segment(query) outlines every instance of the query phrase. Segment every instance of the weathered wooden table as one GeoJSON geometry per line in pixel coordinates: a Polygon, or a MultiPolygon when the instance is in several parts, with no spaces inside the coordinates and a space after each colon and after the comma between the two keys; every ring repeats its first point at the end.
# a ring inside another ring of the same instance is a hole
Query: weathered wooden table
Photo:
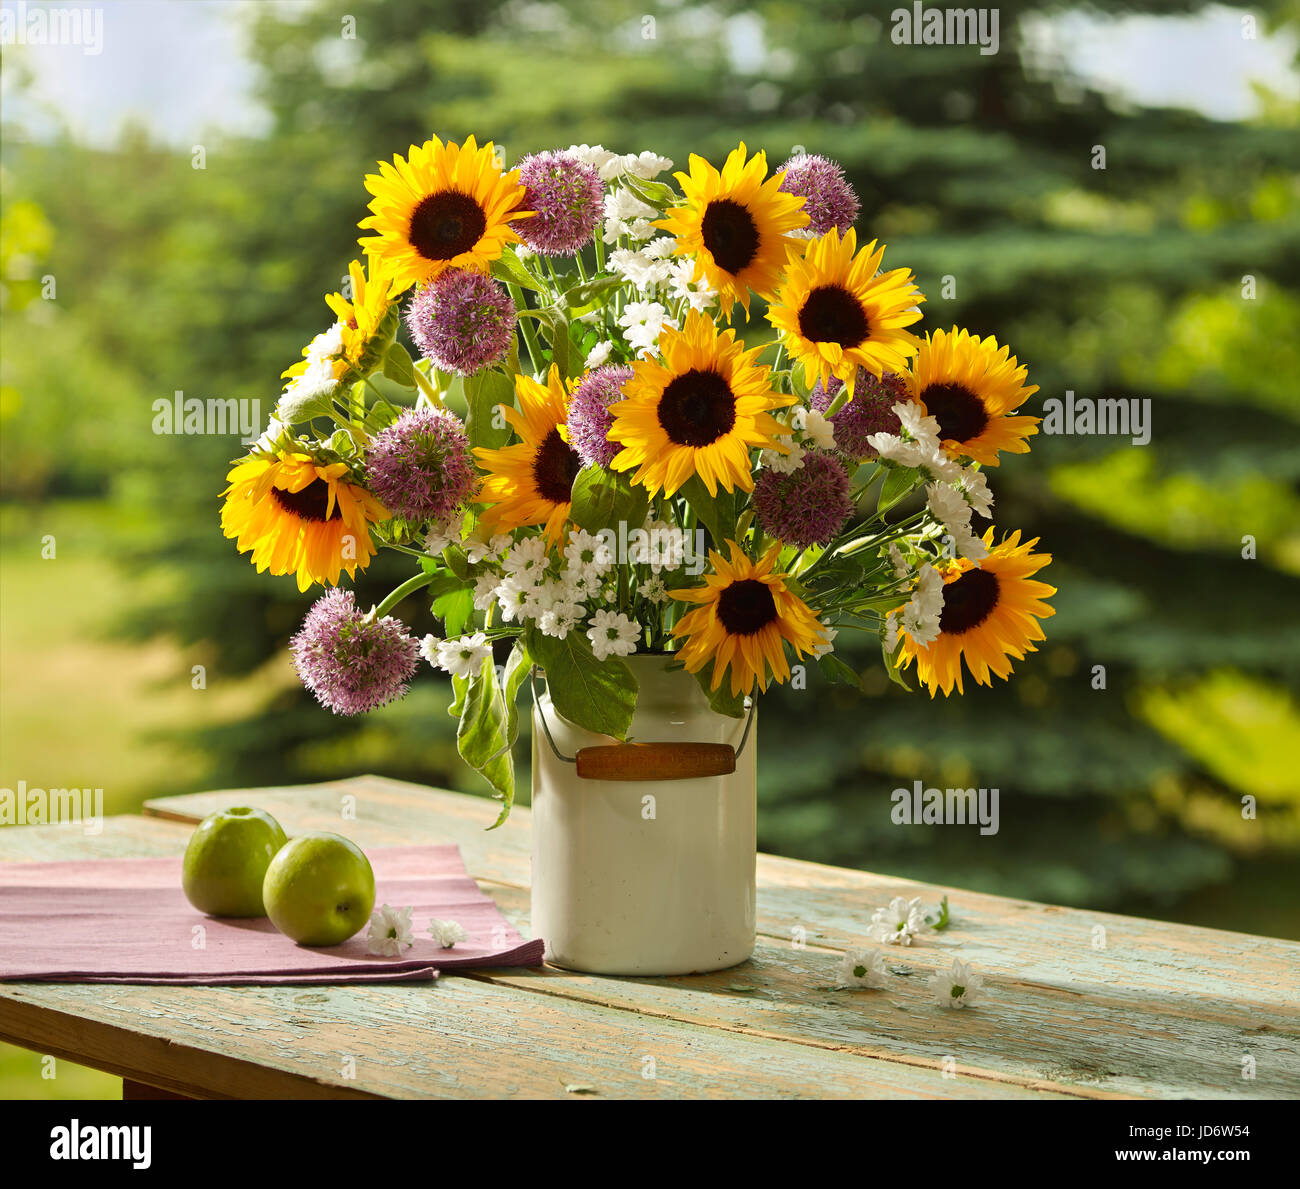
{"type": "MultiPolygon", "coordinates": [[[[595,978],[548,968],[445,977],[436,984],[229,988],[0,983],[0,1038],[117,1074],[132,1084],[198,1097],[867,1097],[1018,1098],[1185,1097],[1229,1099],[1300,1096],[1300,943],[1041,905],[763,855],[758,860],[759,943],[752,961],[731,971],[677,978],[595,978]],[[888,965],[901,973],[886,991],[832,991],[842,950],[864,942],[872,908],[899,894],[934,904],[947,893],[954,922],[936,945],[886,949],[888,965]],[[985,974],[987,998],[971,1010],[949,1011],[931,1003],[925,978],[958,955],[985,974]]],[[[420,842],[457,842],[470,872],[511,921],[528,936],[529,816],[519,808],[504,828],[487,833],[495,803],[374,777],[305,787],[217,792],[153,801],[144,815],[109,818],[97,839],[72,826],[0,829],[0,861],[182,853],[193,823],[217,808],[240,803],[266,807],[293,833],[309,829],[341,830],[365,846],[420,842]]]]}

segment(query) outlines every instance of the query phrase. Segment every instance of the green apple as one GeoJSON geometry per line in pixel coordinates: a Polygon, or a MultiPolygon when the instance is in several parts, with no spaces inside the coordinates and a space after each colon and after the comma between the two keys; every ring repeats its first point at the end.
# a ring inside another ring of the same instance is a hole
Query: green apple
{"type": "Polygon", "coordinates": [[[182,885],[184,893],[194,907],[207,914],[220,917],[260,917],[266,915],[263,899],[263,881],[270,862],[287,841],[285,831],[268,812],[248,807],[236,807],[215,812],[203,820],[193,833],[183,859],[182,885]]]}
{"type": "Polygon", "coordinates": [[[327,832],[313,832],[293,839],[279,851],[266,871],[262,892],[268,916],[280,931],[303,946],[327,946],[339,944],[356,934],[370,920],[375,898],[374,876],[370,863],[359,847],[347,838],[327,832]]]}

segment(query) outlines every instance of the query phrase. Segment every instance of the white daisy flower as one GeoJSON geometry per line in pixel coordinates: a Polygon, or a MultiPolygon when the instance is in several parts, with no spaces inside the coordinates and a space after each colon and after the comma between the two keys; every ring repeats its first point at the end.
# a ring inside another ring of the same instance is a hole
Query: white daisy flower
{"type": "Polygon", "coordinates": [[[972,533],[971,522],[972,508],[959,491],[949,485],[931,482],[926,488],[928,509],[944,527],[952,540],[954,548],[959,556],[978,561],[987,556],[988,550],[983,540],[972,533]]]}
{"type": "Polygon", "coordinates": [[[962,492],[974,510],[981,516],[990,517],[994,499],[988,485],[986,475],[974,465],[962,468],[960,482],[962,492]]]}
{"type": "Polygon", "coordinates": [[[847,951],[842,957],[839,968],[839,977],[838,986],[842,988],[854,987],[881,988],[887,983],[889,976],[880,950],[875,948],[854,948],[847,951]]]}
{"type": "Polygon", "coordinates": [[[466,551],[468,561],[473,565],[486,560],[496,560],[510,548],[513,543],[512,538],[507,534],[496,534],[488,541],[484,541],[476,532],[464,540],[463,545],[466,551]]]}
{"type": "Polygon", "coordinates": [[[618,187],[605,195],[603,206],[604,220],[604,239],[607,244],[615,244],[622,235],[639,241],[653,238],[656,232],[649,222],[659,216],[657,211],[636,197],[624,187],[618,187]]]}
{"type": "Polygon", "coordinates": [[[586,357],[586,364],[589,369],[593,369],[602,366],[609,360],[615,345],[613,340],[607,339],[596,343],[586,357]]]}
{"type": "Polygon", "coordinates": [[[664,580],[656,575],[641,582],[638,587],[638,594],[643,598],[656,605],[660,605],[667,602],[669,597],[664,580]]]}
{"type": "Polygon", "coordinates": [[[563,552],[569,569],[583,572],[594,578],[599,578],[609,571],[613,563],[613,554],[607,539],[587,532],[581,529],[574,529],[563,552]]]}
{"type": "Polygon", "coordinates": [[[886,944],[911,945],[914,937],[930,930],[919,897],[909,900],[901,896],[892,898],[887,907],[876,909],[873,914],[870,926],[870,935],[876,940],[886,944]]]}
{"type": "Polygon", "coordinates": [[[663,172],[673,168],[673,161],[647,150],[637,154],[629,154],[625,159],[625,170],[634,176],[643,179],[649,180],[653,179],[663,172]]]}
{"type": "Polygon", "coordinates": [[[805,451],[803,447],[791,439],[785,442],[788,448],[788,452],[784,454],[771,449],[765,449],[760,452],[760,465],[780,474],[791,474],[802,468],[805,451]]]}
{"type": "Polygon", "coordinates": [[[973,1005],[982,995],[983,977],[967,963],[955,959],[948,970],[936,972],[929,980],[929,986],[937,1003],[942,1006],[957,1009],[973,1005]]]}
{"type": "Polygon", "coordinates": [[[656,348],[664,326],[676,327],[676,321],[670,317],[665,307],[657,302],[627,302],[618,318],[618,325],[623,329],[629,346],[639,352],[649,352],[656,348]]]}
{"type": "Polygon", "coordinates": [[[431,920],[427,931],[441,948],[450,949],[457,943],[468,940],[468,933],[460,923],[449,920],[435,919],[431,920]]]}
{"type": "Polygon", "coordinates": [[[561,639],[565,639],[570,631],[574,630],[585,613],[585,608],[579,603],[556,600],[541,615],[538,620],[539,628],[545,636],[561,639]]]}
{"type": "Polygon", "coordinates": [[[611,253],[608,260],[610,268],[626,279],[638,290],[647,290],[668,280],[671,265],[664,260],[652,258],[643,250],[618,249],[611,253]]]}
{"type": "Polygon", "coordinates": [[[619,159],[618,155],[600,145],[583,145],[571,145],[566,151],[582,162],[600,171],[606,168],[610,163],[619,159]]]}
{"type": "Polygon", "coordinates": [[[495,573],[487,572],[475,578],[473,601],[475,609],[481,611],[486,611],[496,599],[501,577],[495,573]]]}
{"type": "Polygon", "coordinates": [[[588,601],[600,594],[602,583],[600,579],[585,571],[569,571],[564,572],[563,579],[570,600],[581,603],[588,601]]]}
{"type": "MultiPolygon", "coordinates": [[[[449,640],[438,640],[432,661],[437,667],[455,677],[470,678],[482,670],[484,662],[492,658],[492,649],[484,633],[479,632],[471,635],[449,640]]],[[[434,637],[428,636],[422,643],[421,648],[427,658],[429,654],[425,650],[434,637]]]]}
{"type": "Polygon", "coordinates": [[[539,613],[538,587],[527,574],[510,574],[497,587],[497,601],[506,622],[524,622],[533,618],[539,613]]]}
{"type": "Polygon", "coordinates": [[[707,312],[716,302],[718,295],[717,290],[710,286],[705,275],[695,279],[695,263],[693,259],[686,258],[672,262],[669,271],[669,286],[671,295],[677,299],[686,301],[692,309],[698,312],[707,312]]]}
{"type": "Polygon", "coordinates": [[[514,545],[502,560],[502,566],[507,574],[529,579],[533,586],[539,586],[545,577],[548,560],[548,547],[544,536],[526,537],[514,545]]]}
{"type": "Polygon", "coordinates": [[[611,656],[625,656],[635,652],[641,629],[637,623],[621,613],[599,610],[593,616],[587,634],[597,660],[604,660],[611,656]]]}
{"type": "Polygon", "coordinates": [[[902,626],[918,645],[927,646],[939,636],[944,599],[943,594],[944,584],[942,575],[931,565],[923,564],[918,571],[912,594],[902,613],[902,626]]]}
{"type": "Polygon", "coordinates": [[[454,542],[459,542],[460,534],[464,519],[463,512],[445,525],[435,524],[431,525],[425,537],[425,551],[431,555],[436,556],[454,542]]]}
{"type": "Polygon", "coordinates": [[[413,946],[412,908],[408,906],[396,909],[384,904],[371,915],[367,937],[367,949],[370,954],[394,958],[413,946]]]}

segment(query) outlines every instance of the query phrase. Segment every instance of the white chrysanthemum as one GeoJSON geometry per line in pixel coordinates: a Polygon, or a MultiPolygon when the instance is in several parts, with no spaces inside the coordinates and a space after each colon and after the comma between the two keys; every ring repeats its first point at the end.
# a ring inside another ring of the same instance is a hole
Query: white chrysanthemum
{"type": "Polygon", "coordinates": [[[497,587],[497,601],[506,622],[523,622],[535,618],[541,611],[538,596],[538,586],[528,574],[510,574],[497,587]]]}
{"type": "Polygon", "coordinates": [[[849,949],[842,957],[838,973],[839,977],[838,986],[842,988],[854,987],[881,988],[887,983],[888,975],[880,949],[862,947],[849,949]]]}
{"type": "Polygon", "coordinates": [[[469,678],[480,672],[484,663],[492,657],[492,649],[484,633],[478,632],[471,635],[449,640],[441,640],[431,635],[425,637],[421,644],[421,652],[432,664],[455,677],[469,678]]]}
{"type": "Polygon", "coordinates": [[[273,414],[268,420],[267,428],[254,444],[253,450],[263,453],[275,453],[282,438],[287,432],[290,427],[273,414]]]}
{"type": "Polygon", "coordinates": [[[569,569],[585,572],[593,577],[600,577],[609,571],[614,561],[613,552],[607,539],[587,532],[579,528],[573,530],[564,551],[564,556],[569,569]]]}
{"type": "Polygon", "coordinates": [[[637,154],[629,154],[625,159],[625,172],[629,173],[636,177],[647,180],[653,179],[663,172],[673,168],[673,161],[647,150],[637,154]]]}
{"type": "Polygon", "coordinates": [[[972,1005],[981,997],[984,978],[967,963],[955,959],[947,971],[937,971],[928,982],[937,1004],[949,1008],[962,1008],[972,1005]]]}
{"type": "Polygon", "coordinates": [[[570,146],[566,152],[575,157],[581,162],[594,168],[599,172],[605,169],[613,162],[620,160],[618,154],[606,149],[601,145],[593,145],[583,144],[570,146]]]}
{"type": "Polygon", "coordinates": [[[570,600],[581,603],[586,602],[600,595],[602,586],[601,579],[585,571],[566,571],[563,578],[570,600]]]}
{"type": "Polygon", "coordinates": [[[808,442],[815,448],[828,451],[835,449],[834,428],[831,421],[815,410],[799,408],[797,415],[801,424],[797,426],[803,433],[808,442]]]}
{"type": "Polygon", "coordinates": [[[609,359],[613,351],[614,345],[613,340],[605,339],[595,344],[587,355],[585,361],[588,369],[594,369],[604,365],[609,359]]]}
{"type": "Polygon", "coordinates": [[[838,633],[837,629],[822,624],[821,635],[817,643],[813,646],[812,652],[813,658],[819,658],[834,652],[834,641],[838,633]]]}
{"type": "Polygon", "coordinates": [[[667,602],[669,598],[665,582],[661,577],[654,575],[639,584],[637,593],[643,598],[655,605],[660,605],[667,602]]]}
{"type": "Polygon", "coordinates": [[[452,948],[456,943],[466,941],[469,935],[463,926],[457,921],[436,919],[431,920],[427,931],[439,947],[446,949],[452,948]]]}
{"type": "Polygon", "coordinates": [[[940,634],[944,584],[942,576],[932,565],[924,564],[918,571],[912,595],[902,612],[902,626],[917,644],[927,646],[940,634]]]}
{"type": "Polygon", "coordinates": [[[892,899],[887,907],[874,910],[870,926],[870,935],[876,940],[886,944],[911,945],[914,937],[930,930],[919,897],[909,899],[900,896],[892,899]]]}
{"type": "Polygon", "coordinates": [[[717,302],[718,291],[710,286],[706,277],[702,275],[698,280],[694,278],[695,262],[692,258],[683,258],[672,263],[669,270],[669,291],[674,298],[686,301],[691,309],[704,314],[717,302]]]}
{"type": "Polygon", "coordinates": [[[927,506],[936,519],[944,526],[958,555],[976,561],[982,560],[988,553],[987,544],[972,532],[971,524],[972,508],[963,495],[953,487],[940,483],[929,483],[927,487],[927,506]]]}
{"type": "Polygon", "coordinates": [[[760,465],[779,474],[792,474],[802,468],[805,452],[804,448],[798,443],[791,439],[785,442],[788,448],[787,452],[783,453],[770,449],[765,449],[760,452],[760,465]]]}
{"type": "Polygon", "coordinates": [[[960,484],[963,493],[973,509],[981,516],[990,517],[994,500],[992,493],[989,488],[985,474],[975,466],[968,466],[961,470],[960,484]]]}
{"type": "Polygon", "coordinates": [[[599,610],[593,616],[587,634],[597,660],[603,660],[611,656],[625,656],[635,652],[641,629],[637,623],[621,613],[599,610]]]}
{"type": "Polygon", "coordinates": [[[367,949],[370,954],[394,958],[413,946],[412,908],[408,906],[395,909],[384,903],[380,908],[374,911],[370,919],[367,940],[367,949]]]}
{"type": "Polygon", "coordinates": [[[896,543],[892,541],[888,547],[888,555],[895,577],[900,579],[908,577],[912,571],[911,565],[903,556],[896,543]]]}
{"type": "Polygon", "coordinates": [[[890,612],[886,617],[883,641],[885,652],[892,654],[898,645],[900,627],[898,615],[894,612],[890,612]]]}
{"type": "Polygon", "coordinates": [[[550,604],[538,619],[538,625],[544,636],[565,639],[570,631],[575,629],[586,612],[581,603],[557,600],[550,604]]]}
{"type": "Polygon", "coordinates": [[[538,586],[545,578],[548,560],[548,549],[546,540],[543,536],[526,537],[514,545],[502,560],[502,566],[507,574],[529,579],[533,586],[538,586]]]}
{"type": "Polygon", "coordinates": [[[607,244],[615,244],[622,235],[638,241],[652,239],[657,232],[650,222],[658,217],[658,211],[642,201],[625,188],[619,187],[606,194],[603,205],[604,221],[604,239],[607,244]]]}
{"type": "Polygon", "coordinates": [[[628,345],[638,352],[652,352],[657,346],[660,335],[665,326],[676,328],[677,322],[670,317],[665,307],[657,302],[627,302],[618,318],[618,324],[624,331],[628,345]]]}
{"type": "Polygon", "coordinates": [[[896,403],[893,407],[893,412],[898,416],[901,426],[914,441],[938,445],[940,429],[937,419],[932,416],[922,414],[919,404],[909,401],[896,403]]]}
{"type": "Polygon", "coordinates": [[[445,525],[435,523],[429,528],[425,538],[425,551],[429,554],[435,556],[439,554],[454,542],[459,542],[464,516],[462,512],[445,525]]]}
{"type": "Polygon", "coordinates": [[[648,564],[654,573],[676,569],[682,565],[685,556],[686,534],[682,528],[663,520],[649,520],[644,527],[646,535],[644,541],[639,538],[629,546],[629,560],[635,564],[648,564]]]}
{"type": "Polygon", "coordinates": [[[496,601],[498,588],[501,579],[499,575],[489,572],[475,578],[473,599],[475,610],[486,611],[496,601]]]}
{"type": "Polygon", "coordinates": [[[644,291],[666,282],[670,273],[671,265],[667,261],[651,257],[643,250],[618,249],[611,253],[608,261],[610,268],[631,283],[636,289],[644,291]]]}
{"type": "Polygon", "coordinates": [[[507,534],[496,534],[486,542],[475,532],[462,543],[469,561],[472,565],[487,560],[492,561],[501,557],[513,544],[512,538],[507,534]]]}

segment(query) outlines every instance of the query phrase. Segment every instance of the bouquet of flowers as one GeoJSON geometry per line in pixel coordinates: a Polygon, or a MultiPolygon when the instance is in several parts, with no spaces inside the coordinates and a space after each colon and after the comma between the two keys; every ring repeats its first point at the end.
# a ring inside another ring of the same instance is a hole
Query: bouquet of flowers
{"type": "Polygon", "coordinates": [[[468,137],[462,145],[431,139],[364,178],[371,201],[347,284],[324,299],[335,319],[290,368],[269,429],[229,473],[221,526],[260,570],[331,588],[312,606],[291,645],[300,678],[327,709],[350,716],[403,696],[421,658],[451,676],[460,753],[511,807],[518,690],[535,665],[545,671],[556,712],[593,732],[624,739],[636,704],[637,683],[623,656],[654,651],[696,676],[718,713],[741,716],[746,698],[814,663],[827,680],[857,683],[860,675],[834,653],[839,632],[870,632],[894,681],[911,668],[930,693],[963,691],[963,671],[986,685],[1036,646],[1054,589],[1033,577],[1051,559],[1030,541],[971,528],[993,508],[985,473],[1002,452],[1025,453],[1039,419],[1016,412],[1036,390],[1006,346],[957,328],[916,335],[924,298],[907,268],[883,269],[884,245],[857,241],[857,197],[834,161],[802,154],[769,175],[765,154],[739,145],[719,169],[695,154],[673,185],[661,180],[673,162],[650,152],[622,156],[588,144],[533,154],[508,171],[497,148],[468,137]],[[380,547],[409,554],[416,573],[374,608],[361,608],[339,579],[365,569],[380,547]],[[443,631],[417,640],[390,611],[421,590],[443,631]],[[731,315],[761,298],[772,331],[741,340],[731,315]]]}

